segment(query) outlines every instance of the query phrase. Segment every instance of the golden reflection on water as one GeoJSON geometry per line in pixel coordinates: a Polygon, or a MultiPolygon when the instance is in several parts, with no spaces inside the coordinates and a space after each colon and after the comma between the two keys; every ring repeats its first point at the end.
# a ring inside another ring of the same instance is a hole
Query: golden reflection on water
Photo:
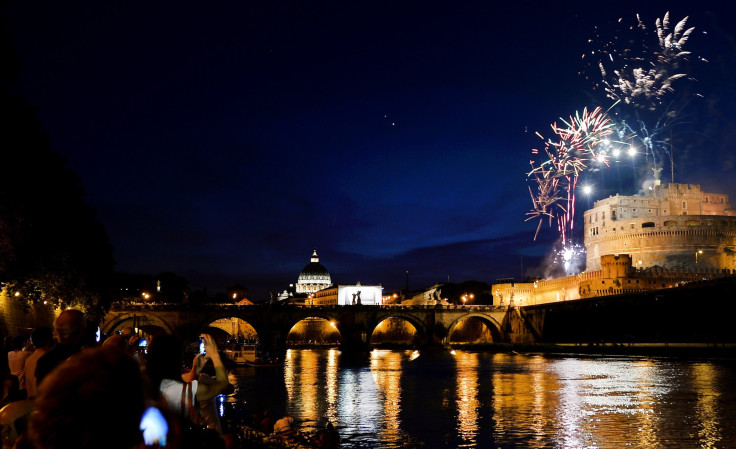
{"type": "Polygon", "coordinates": [[[532,368],[525,370],[494,369],[491,373],[491,380],[493,391],[491,402],[493,410],[493,417],[496,426],[495,431],[501,439],[515,440],[525,435],[531,434],[531,438],[541,440],[554,433],[555,409],[549,407],[550,401],[555,400],[560,387],[554,376],[544,370],[544,366],[547,362],[542,356],[519,356],[504,354],[495,354],[492,359],[494,367],[514,366],[519,363],[523,363],[532,368]]]}
{"type": "Polygon", "coordinates": [[[401,391],[402,359],[406,357],[407,352],[403,354],[395,351],[374,349],[376,350],[371,351],[370,360],[370,367],[372,376],[382,396],[378,402],[382,402],[384,426],[381,427],[382,439],[391,440],[399,434],[401,423],[400,417],[401,407],[401,391]]]}
{"type": "Polygon", "coordinates": [[[338,412],[337,408],[338,394],[338,366],[340,351],[333,348],[327,352],[326,381],[327,407],[327,417],[329,421],[335,423],[337,420],[338,412]]]}
{"type": "Polygon", "coordinates": [[[431,448],[435,438],[448,438],[455,447],[489,447],[493,445],[535,448],[590,448],[603,449],[625,447],[646,449],[665,448],[711,448],[732,447],[734,425],[723,416],[735,416],[731,405],[735,392],[727,388],[729,371],[711,363],[680,363],[654,359],[557,357],[536,355],[488,354],[456,350],[446,359],[423,355],[414,351],[372,350],[367,365],[351,363],[341,367],[339,350],[288,350],[283,372],[290,412],[301,422],[324,422],[325,417],[359,441],[367,438],[397,447],[407,438],[421,440],[431,448]],[[429,378],[434,384],[433,390],[420,392],[421,398],[430,395],[435,398],[419,404],[436,403],[434,410],[416,410],[416,393],[429,378]],[[449,361],[455,365],[446,378],[436,379],[413,367],[444,369],[449,361]],[[408,417],[425,416],[428,427],[416,433],[417,420],[408,417]],[[454,425],[437,417],[456,416],[454,425]],[[424,435],[435,431],[440,433],[433,436],[424,435]],[[454,428],[442,430],[446,424],[454,428]]]}
{"type": "Polygon", "coordinates": [[[716,386],[719,380],[719,374],[712,365],[700,363],[692,366],[693,387],[697,395],[695,410],[698,426],[698,436],[701,448],[716,448],[721,447],[722,435],[722,431],[719,422],[720,411],[719,400],[721,395],[716,386]]]}
{"type": "Polygon", "coordinates": [[[475,443],[478,432],[478,423],[480,402],[478,396],[478,372],[479,362],[477,353],[460,352],[456,352],[455,357],[457,373],[457,394],[458,430],[459,434],[464,441],[468,443],[475,443]]]}
{"type": "Polygon", "coordinates": [[[318,400],[318,393],[320,389],[321,380],[319,377],[319,365],[320,353],[316,351],[310,350],[298,351],[288,350],[286,355],[285,374],[285,382],[288,396],[291,404],[293,398],[298,397],[300,406],[299,414],[302,421],[310,421],[314,422],[319,421],[321,417],[319,413],[320,403],[318,400]]]}
{"type": "Polygon", "coordinates": [[[649,359],[633,362],[633,367],[630,371],[634,376],[634,390],[632,394],[634,401],[637,406],[633,412],[638,419],[637,431],[632,433],[632,439],[638,447],[647,448],[653,448],[658,446],[658,439],[657,435],[660,430],[655,415],[655,405],[659,400],[665,389],[656,387],[658,373],[655,364],[649,359]]]}

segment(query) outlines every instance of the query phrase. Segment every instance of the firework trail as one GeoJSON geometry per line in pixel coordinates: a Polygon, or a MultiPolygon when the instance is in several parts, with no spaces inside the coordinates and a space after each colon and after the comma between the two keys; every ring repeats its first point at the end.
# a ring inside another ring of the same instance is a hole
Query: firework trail
{"type": "Polygon", "coordinates": [[[546,140],[540,133],[536,133],[544,142],[543,150],[533,149],[532,154],[529,191],[533,206],[525,221],[540,219],[533,239],[537,239],[544,219],[548,220],[551,227],[556,220],[561,246],[556,255],[563,263],[568,274],[577,267],[577,261],[584,249],[570,240],[573,235],[576,197],[575,193],[579,178],[586,171],[597,171],[601,167],[608,167],[612,155],[618,163],[618,156],[623,150],[635,155],[635,142],[644,149],[645,163],[656,168],[661,166],[665,157],[671,160],[667,131],[682,121],[682,112],[690,100],[686,92],[675,88],[695,79],[687,75],[687,65],[694,56],[684,48],[695,28],[687,28],[687,16],[671,29],[669,12],[661,19],[656,19],[653,31],[649,30],[637,14],[635,24],[626,26],[620,18],[618,23],[625,28],[611,38],[602,39],[600,30],[596,29],[597,35],[588,41],[596,48],[582,55],[587,64],[586,77],[594,82],[594,90],[602,90],[613,104],[605,113],[599,106],[590,113],[587,108],[566,120],[560,119],[561,126],[555,122],[550,126],[557,140],[546,140]],[[546,161],[538,162],[533,158],[546,157],[546,161]]]}
{"type": "MultiPolygon", "coordinates": [[[[563,247],[567,245],[569,236],[574,227],[575,205],[575,191],[579,176],[595,161],[608,167],[610,144],[607,139],[613,132],[613,124],[607,114],[599,107],[590,112],[585,108],[582,113],[577,112],[567,120],[559,119],[564,126],[553,123],[550,127],[559,140],[545,140],[543,151],[548,159],[537,166],[535,159],[529,160],[532,168],[527,177],[536,185],[536,189],[529,187],[533,208],[527,215],[527,220],[540,219],[535,235],[536,239],[544,219],[548,219],[551,225],[553,220],[557,219],[557,228],[560,233],[563,247]]],[[[531,151],[536,155],[541,154],[537,148],[531,151]]],[[[540,138],[544,139],[541,134],[537,133],[540,138]]]]}

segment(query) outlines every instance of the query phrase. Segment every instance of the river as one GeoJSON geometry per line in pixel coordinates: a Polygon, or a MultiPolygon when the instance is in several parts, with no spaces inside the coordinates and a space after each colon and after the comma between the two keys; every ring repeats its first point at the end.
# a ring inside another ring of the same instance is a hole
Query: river
{"type": "Polygon", "coordinates": [[[239,368],[231,374],[237,385],[237,394],[250,410],[292,415],[304,430],[322,429],[329,420],[337,426],[344,448],[395,448],[415,445],[427,448],[736,448],[736,362],[727,360],[688,360],[644,357],[523,354],[499,354],[458,350],[451,352],[421,352],[409,350],[376,350],[359,355],[343,353],[336,349],[289,349],[282,366],[271,368],[239,368]]]}

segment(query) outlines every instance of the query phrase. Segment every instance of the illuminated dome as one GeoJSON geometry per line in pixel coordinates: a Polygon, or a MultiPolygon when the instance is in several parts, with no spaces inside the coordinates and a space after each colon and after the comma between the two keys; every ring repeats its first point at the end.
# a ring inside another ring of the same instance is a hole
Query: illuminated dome
{"type": "Polygon", "coordinates": [[[323,289],[331,285],[332,283],[330,275],[328,271],[323,265],[319,263],[319,258],[315,249],[314,250],[310,263],[304,267],[299,276],[296,286],[296,293],[312,293],[323,289]]]}

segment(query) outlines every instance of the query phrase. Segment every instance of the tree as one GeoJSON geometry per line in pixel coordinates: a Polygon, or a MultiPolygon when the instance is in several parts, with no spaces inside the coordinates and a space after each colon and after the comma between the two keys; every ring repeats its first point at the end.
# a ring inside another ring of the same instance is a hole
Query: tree
{"type": "Polygon", "coordinates": [[[95,218],[95,213],[84,201],[84,192],[77,175],[66,167],[63,157],[53,152],[49,140],[33,110],[24,99],[12,94],[9,88],[16,72],[7,36],[3,41],[5,60],[12,62],[1,69],[3,85],[0,95],[0,135],[2,150],[0,154],[0,274],[0,286],[7,289],[11,297],[32,303],[42,301],[81,307],[89,314],[100,315],[108,305],[113,265],[113,251],[104,228],[95,218]]]}

